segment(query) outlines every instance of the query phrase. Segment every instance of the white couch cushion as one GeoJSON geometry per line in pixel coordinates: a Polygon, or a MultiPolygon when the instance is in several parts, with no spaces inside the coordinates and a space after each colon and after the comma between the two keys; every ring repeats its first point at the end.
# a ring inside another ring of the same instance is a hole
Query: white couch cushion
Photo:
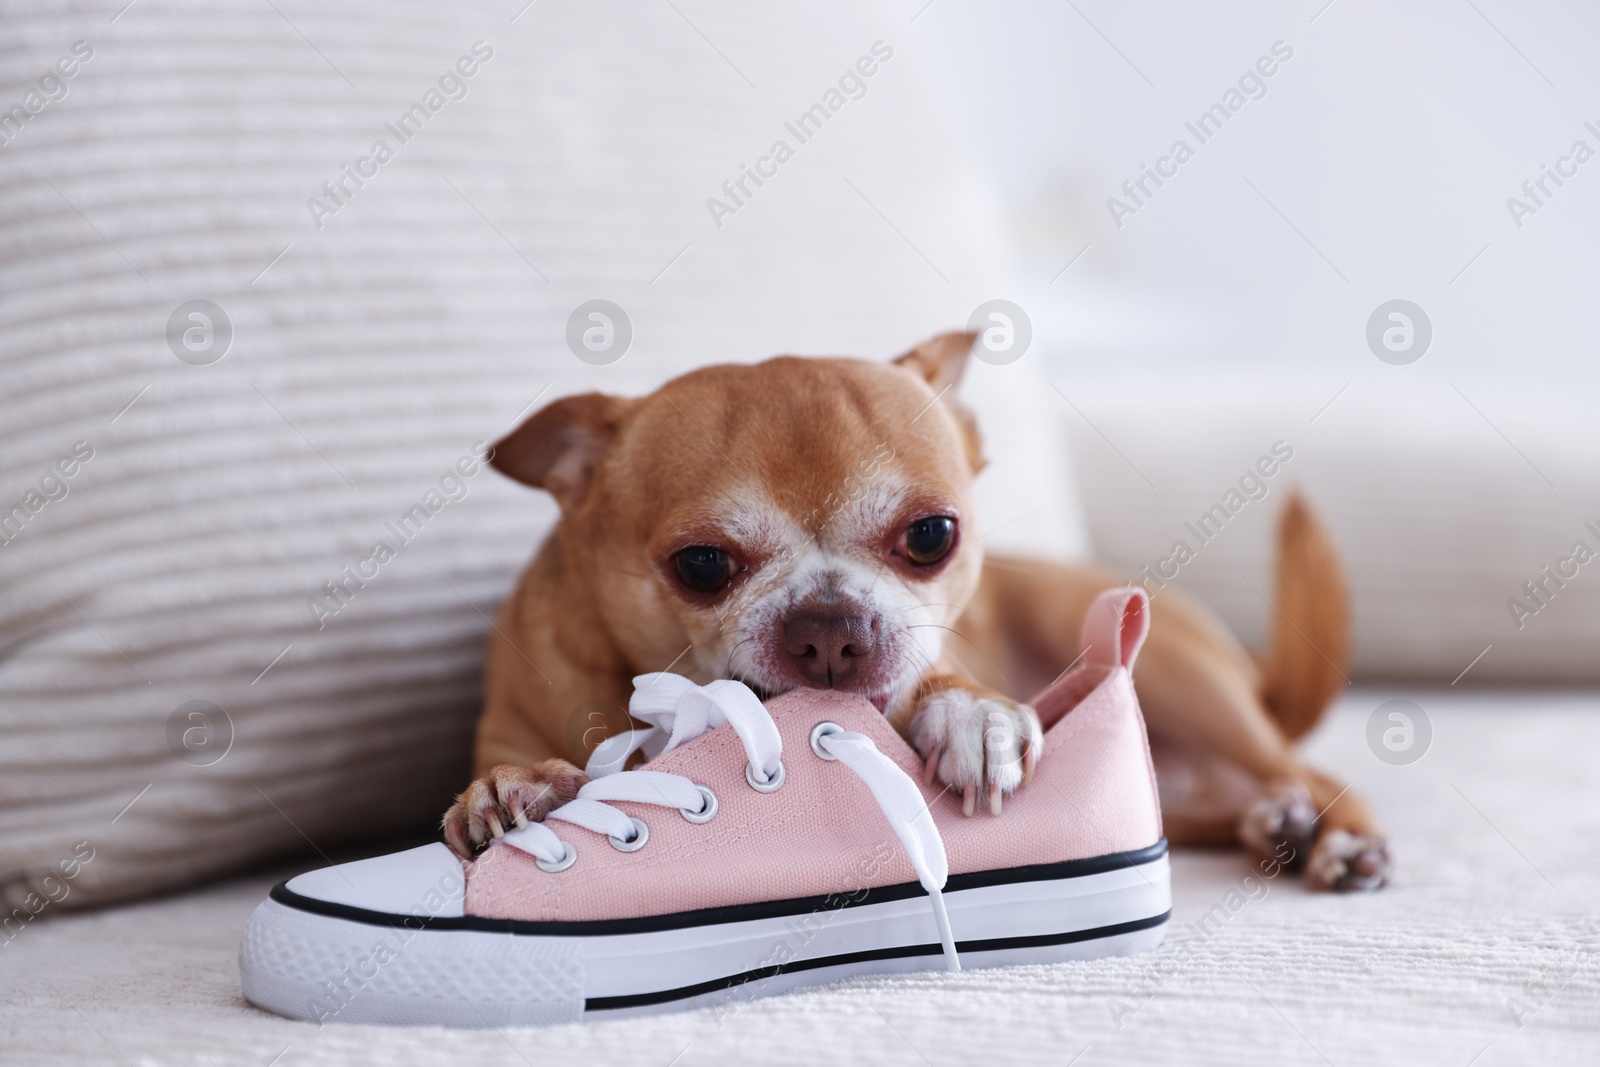
{"type": "Polygon", "coordinates": [[[1526,382],[1442,373],[1404,374],[1375,362],[1355,366],[1350,379],[1274,368],[1252,377],[1248,365],[1094,380],[1078,386],[1075,399],[1099,431],[1076,419],[1074,445],[1093,542],[1102,558],[1136,579],[1183,541],[1195,551],[1173,583],[1211,605],[1251,644],[1261,649],[1272,609],[1255,590],[1271,595],[1274,531],[1284,491],[1297,484],[1332,529],[1348,568],[1354,611],[1353,673],[1368,678],[1424,679],[1443,683],[1595,681],[1600,675],[1594,653],[1600,628],[1600,442],[1573,431],[1591,422],[1584,388],[1563,395],[1526,382]],[[1235,488],[1244,472],[1281,440],[1294,454],[1265,484],[1270,495],[1244,504],[1205,544],[1188,526],[1235,488]],[[1588,565],[1577,562],[1579,541],[1592,553],[1588,565]],[[1543,583],[1537,600],[1528,591],[1529,582],[1543,583]]]}

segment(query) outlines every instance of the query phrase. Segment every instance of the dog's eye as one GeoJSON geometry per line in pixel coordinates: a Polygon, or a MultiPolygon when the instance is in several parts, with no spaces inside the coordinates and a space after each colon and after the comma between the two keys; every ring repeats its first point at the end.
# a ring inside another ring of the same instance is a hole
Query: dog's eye
{"type": "Polygon", "coordinates": [[[918,566],[930,566],[944,559],[954,546],[956,526],[955,521],[948,516],[931,516],[914,521],[906,530],[902,540],[902,553],[912,563],[918,566]]]}
{"type": "Polygon", "coordinates": [[[701,593],[714,593],[727,586],[733,577],[735,568],[731,556],[725,551],[714,546],[694,545],[679,551],[674,557],[675,571],[681,582],[689,589],[701,593]]]}

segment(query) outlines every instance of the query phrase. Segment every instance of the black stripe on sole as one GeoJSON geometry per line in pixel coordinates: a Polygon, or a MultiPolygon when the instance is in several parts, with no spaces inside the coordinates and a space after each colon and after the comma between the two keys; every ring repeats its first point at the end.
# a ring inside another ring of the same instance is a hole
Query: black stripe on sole
{"type": "MultiPolygon", "coordinates": [[[[938,943],[860,951],[802,960],[761,968],[730,977],[664,991],[587,999],[584,1010],[591,1012],[652,1005],[689,998],[775,977],[780,974],[863,962],[941,954],[943,949],[938,943]]],[[[1060,933],[957,942],[957,951],[963,954],[1055,945],[1095,940],[1157,927],[1170,921],[1171,909],[1159,915],[1102,927],[1060,933]]]]}
{"type": "MultiPolygon", "coordinates": [[[[286,880],[272,888],[269,899],[296,910],[365,924],[417,930],[467,930],[537,936],[597,936],[653,932],[804,914],[821,910],[835,910],[927,895],[918,881],[850,892],[708,908],[669,914],[623,919],[559,921],[533,921],[472,916],[448,917],[386,913],[308,897],[288,889],[286,880]]],[[[998,885],[1077,878],[1150,863],[1167,855],[1167,843],[1164,837],[1146,848],[1084,859],[951,875],[943,891],[947,893],[998,885]]]]}

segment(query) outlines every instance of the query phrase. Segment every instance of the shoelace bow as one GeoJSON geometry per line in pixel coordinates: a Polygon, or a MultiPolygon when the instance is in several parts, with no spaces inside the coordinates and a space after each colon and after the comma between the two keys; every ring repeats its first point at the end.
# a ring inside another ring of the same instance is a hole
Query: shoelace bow
{"type": "MultiPolygon", "coordinates": [[[[545,870],[562,870],[576,860],[575,847],[550,829],[550,822],[567,822],[606,836],[618,850],[631,851],[645,844],[649,826],[609,804],[618,800],[678,809],[691,822],[708,822],[718,805],[714,792],[681,775],[645,769],[622,771],[632,754],[641,750],[649,760],[726,723],[738,734],[747,756],[746,776],[751,787],[767,793],[779,789],[784,779],[781,736],[767,709],[750,689],[738,681],[720,680],[701,687],[676,674],[656,673],[635,677],[629,713],[649,726],[610,737],[593,751],[586,769],[591,777],[574,800],[548,813],[544,820],[506,833],[502,841],[534,857],[545,870]]],[[[948,971],[961,970],[942,894],[948,875],[948,859],[936,826],[917,784],[864,734],[836,727],[813,734],[813,748],[819,757],[843,763],[867,785],[928,892],[948,971]]]]}

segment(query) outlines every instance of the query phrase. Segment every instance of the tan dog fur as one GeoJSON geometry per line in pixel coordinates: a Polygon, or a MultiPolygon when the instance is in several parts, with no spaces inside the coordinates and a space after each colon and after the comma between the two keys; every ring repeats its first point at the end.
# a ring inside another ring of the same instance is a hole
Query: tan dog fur
{"type": "MultiPolygon", "coordinates": [[[[983,466],[978,428],[953,395],[973,338],[947,333],[884,365],[848,359],[777,358],[751,366],[714,366],[686,374],[641,399],[585,394],[551,403],[496,445],[492,463],[503,473],[554,494],[563,516],[506,601],[490,636],[473,783],[446,815],[445,839],[461,854],[571,798],[586,778],[579,769],[600,737],[622,728],[633,675],[669,669],[701,683],[737,676],[767,696],[799,683],[827,657],[788,636],[799,611],[847,613],[846,631],[871,637],[841,685],[869,695],[926,759],[928,775],[962,794],[969,815],[979,795],[1000,815],[1005,794],[1024,785],[1040,746],[1038,718],[1021,702],[1076,660],[1082,616],[1098,591],[1123,583],[1107,571],[984,555],[969,500],[972,481],[983,466]],[[695,594],[675,577],[674,553],[703,543],[731,549],[742,569],[722,594],[695,594]],[[906,524],[928,515],[952,517],[958,530],[955,548],[938,566],[918,567],[904,553],[906,524]]],[[[1342,684],[1348,649],[1348,602],[1335,550],[1303,501],[1291,497],[1280,525],[1275,626],[1270,653],[1259,665],[1206,609],[1167,588],[1153,597],[1152,627],[1134,676],[1156,752],[1167,836],[1174,845],[1243,845],[1263,857],[1298,861],[1318,888],[1377,888],[1388,875],[1387,849],[1367,807],[1341,783],[1301,762],[1291,742],[1312,728],[1342,684]]],[[[845,636],[844,656],[862,640],[845,636]]]]}

